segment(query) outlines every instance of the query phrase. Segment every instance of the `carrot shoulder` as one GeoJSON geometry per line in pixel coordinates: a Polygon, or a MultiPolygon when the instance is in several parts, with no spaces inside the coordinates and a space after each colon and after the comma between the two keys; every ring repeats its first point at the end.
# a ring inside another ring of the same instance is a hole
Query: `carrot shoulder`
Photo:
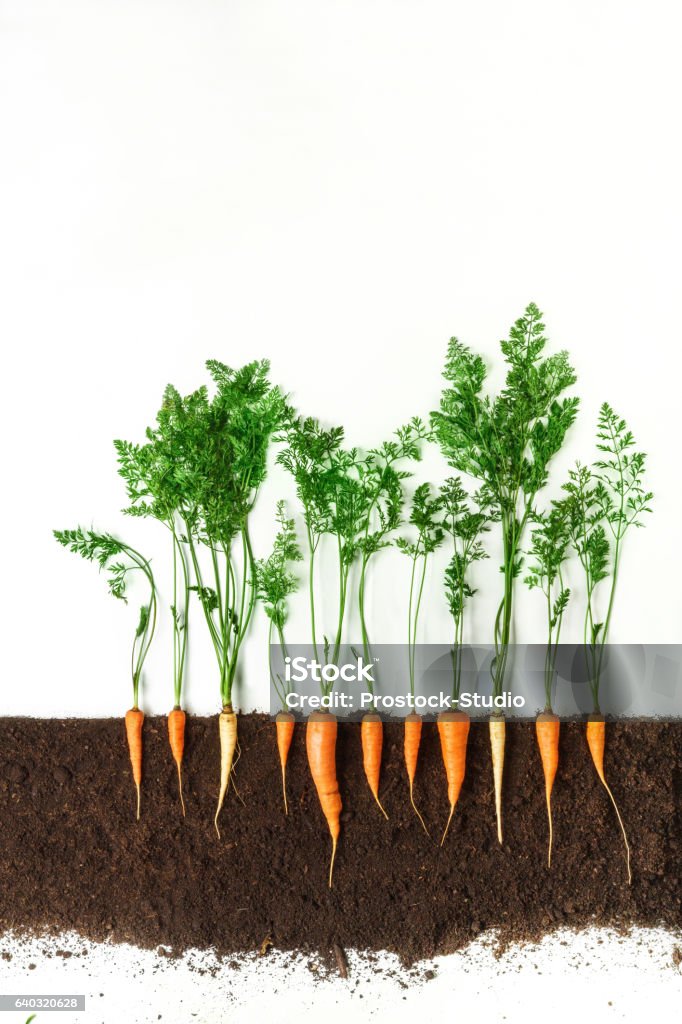
{"type": "Polygon", "coordinates": [[[553,822],[551,804],[551,797],[559,761],[559,746],[560,724],[559,718],[554,714],[548,711],[538,715],[536,722],[536,734],[544,775],[546,804],[549,829],[548,856],[548,868],[551,867],[551,863],[553,840],[553,822]]]}
{"type": "Polygon", "coordinates": [[[361,724],[361,739],[363,758],[363,765],[368,784],[378,806],[384,817],[389,818],[381,803],[379,796],[379,789],[382,751],[383,743],[383,724],[379,715],[372,713],[368,713],[363,718],[361,724]]]}
{"type": "Polygon", "coordinates": [[[604,766],[606,727],[605,719],[599,715],[592,715],[588,721],[586,732],[588,746],[599,778],[607,793],[613,806],[622,832],[626,854],[626,862],[629,885],[632,880],[630,858],[630,849],[624,824],[618,807],[612,792],[606,780],[604,766]]]}
{"type": "Polygon", "coordinates": [[[421,739],[422,727],[422,719],[417,713],[410,713],[405,717],[404,732],[404,755],[409,784],[410,800],[413,808],[427,835],[429,834],[423,818],[416,805],[414,799],[413,791],[421,739]]]}
{"type": "Polygon", "coordinates": [[[340,818],[342,803],[337,780],[335,759],[337,730],[337,722],[335,717],[325,712],[314,712],[309,717],[306,730],[306,746],[309,765],[322,810],[328,825],[332,841],[332,852],[329,873],[329,887],[332,887],[333,870],[340,829],[340,818]]]}
{"type": "Polygon", "coordinates": [[[288,815],[288,808],[286,786],[286,766],[294,732],[295,722],[294,717],[291,713],[282,711],[276,717],[276,730],[278,750],[281,769],[283,795],[285,812],[288,815]]]}
{"type": "Polygon", "coordinates": [[[185,712],[177,705],[168,715],[168,725],[169,741],[173,758],[177,767],[178,777],[179,793],[183,817],[185,816],[186,812],[183,794],[182,777],[182,764],[184,753],[186,718],[185,712]]]}
{"type": "Polygon", "coordinates": [[[136,819],[140,819],[143,748],[142,733],[144,714],[139,708],[135,707],[127,711],[125,717],[126,732],[133,777],[137,793],[137,804],[136,819]]]}
{"type": "Polygon", "coordinates": [[[438,728],[441,745],[441,749],[447,780],[450,811],[441,842],[443,846],[453,816],[454,810],[459,798],[466,771],[466,758],[468,738],[470,727],[470,718],[465,712],[443,712],[438,718],[438,728]]]}

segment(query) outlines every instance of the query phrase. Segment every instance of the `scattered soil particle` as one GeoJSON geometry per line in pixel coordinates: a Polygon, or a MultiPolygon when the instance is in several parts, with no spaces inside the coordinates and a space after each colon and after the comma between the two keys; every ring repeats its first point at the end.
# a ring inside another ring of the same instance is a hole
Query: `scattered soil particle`
{"type": "Polygon", "coordinates": [[[612,723],[607,730],[607,775],[627,827],[632,851],[633,884],[627,886],[622,840],[611,804],[593,769],[580,724],[562,725],[560,766],[553,797],[555,834],[552,870],[546,869],[547,827],[543,782],[532,723],[508,724],[504,798],[505,844],[497,844],[487,726],[471,725],[467,776],[445,846],[437,845],[447,816],[447,791],[435,724],[425,724],[414,797],[434,838],[426,838],[408,800],[400,725],[385,726],[381,797],[390,819],[384,821],[367,786],[362,767],[359,725],[340,726],[336,760],[345,810],[332,890],[326,885],[331,843],[306,764],[304,727],[297,727],[288,769],[289,816],[284,816],[274,727],[265,715],[244,715],[239,722],[241,755],[235,771],[239,800],[231,789],[221,819],[223,839],[219,841],[212,826],[218,785],[218,733],[216,719],[188,718],[184,772],[187,819],[181,814],[165,719],[146,720],[142,820],[135,822],[135,799],[122,722],[115,719],[81,720],[0,719],[0,932],[53,933],[72,928],[88,939],[130,942],[145,948],[214,948],[220,956],[258,950],[267,935],[276,949],[315,952],[339,947],[396,952],[406,963],[459,949],[485,930],[498,928],[500,949],[512,941],[535,940],[560,927],[663,925],[676,932],[682,927],[681,857],[682,723],[612,723]],[[30,778],[40,785],[20,785],[30,778]]]}

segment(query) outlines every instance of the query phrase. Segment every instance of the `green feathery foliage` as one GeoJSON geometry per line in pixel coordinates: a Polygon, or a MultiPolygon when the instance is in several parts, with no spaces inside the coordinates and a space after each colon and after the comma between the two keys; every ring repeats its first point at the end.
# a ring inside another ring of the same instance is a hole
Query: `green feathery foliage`
{"type": "MultiPolygon", "coordinates": [[[[173,659],[174,705],[180,707],[186,661],[190,603],[190,577],[186,536],[183,532],[183,525],[192,508],[191,480],[187,475],[188,416],[183,401],[173,386],[168,386],[164,393],[162,406],[157,415],[155,426],[146,429],[146,443],[141,445],[122,440],[115,440],[119,474],[125,482],[130,505],[124,509],[125,514],[138,517],[154,518],[167,528],[171,537],[173,577],[172,601],[170,606],[173,628],[173,659]]],[[[187,401],[193,409],[207,397],[204,389],[187,401]]]]}
{"type": "Polygon", "coordinates": [[[412,536],[416,533],[415,540],[402,536],[397,538],[395,547],[411,559],[411,568],[408,610],[408,651],[410,692],[413,698],[415,694],[415,667],[417,635],[419,618],[428,562],[430,557],[444,540],[444,531],[441,523],[437,518],[443,507],[441,496],[431,497],[431,484],[423,483],[416,488],[413,496],[409,524],[413,527],[412,536]]]}
{"type": "Polygon", "coordinates": [[[454,625],[454,643],[451,653],[453,668],[453,701],[458,701],[461,687],[462,659],[465,608],[468,601],[477,592],[471,585],[469,578],[472,564],[488,557],[480,537],[489,530],[488,517],[481,507],[479,495],[473,495],[477,510],[472,509],[469,498],[458,476],[446,479],[440,490],[440,502],[443,513],[442,528],[452,538],[453,552],[445,571],[445,589],[447,601],[454,625]]]}
{"type": "Polygon", "coordinates": [[[586,595],[584,625],[584,647],[595,712],[600,714],[599,691],[605,648],[607,644],[622,556],[624,538],[630,527],[644,527],[643,515],[651,512],[652,492],[644,490],[643,480],[646,464],[646,453],[634,450],[635,440],[624,419],[618,416],[606,402],[600,409],[597,431],[597,448],[603,455],[589,467],[579,463],[570,471],[564,501],[572,545],[580,560],[586,580],[586,595]],[[598,609],[599,585],[610,580],[605,586],[606,596],[605,616],[601,618],[598,609]]]}
{"type": "Polygon", "coordinates": [[[127,603],[127,588],[131,575],[137,571],[143,574],[150,589],[149,601],[141,607],[132,647],[131,666],[133,689],[133,707],[137,709],[140,682],[143,668],[154,634],[157,615],[157,591],[150,562],[136,550],[108,533],[102,534],[78,526],[75,530],[53,531],[55,538],[60,544],[88,561],[98,563],[100,570],[107,570],[109,592],[115,597],[127,603]]]}
{"type": "MultiPolygon", "coordinates": [[[[281,436],[285,446],[278,456],[278,461],[293,477],[303,514],[309,555],[308,585],[312,639],[315,656],[319,661],[315,595],[316,554],[323,536],[332,537],[337,547],[339,590],[337,623],[332,645],[323,634],[325,660],[331,654],[331,663],[336,664],[340,652],[351,568],[357,559],[360,563],[358,601],[365,657],[369,661],[371,656],[365,609],[367,572],[371,559],[391,543],[391,535],[402,522],[403,482],[410,474],[397,468],[397,462],[420,458],[420,442],[429,435],[426,426],[417,418],[397,430],[393,438],[364,455],[355,448],[347,450],[343,448],[344,432],[340,426],[325,430],[315,419],[299,417],[290,409],[287,422],[281,436]]],[[[332,688],[322,685],[325,694],[332,688]]]]}
{"type": "Polygon", "coordinates": [[[504,388],[494,397],[482,394],[487,374],[484,360],[454,338],[450,340],[444,374],[448,385],[441,397],[440,409],[431,414],[433,431],[449,466],[480,481],[480,500],[490,519],[500,523],[502,535],[504,588],[494,627],[495,656],[492,666],[494,696],[502,694],[512,625],[514,584],[522,569],[522,542],[527,523],[532,519],[536,494],[547,483],[551,459],[561,448],[568,430],[576,418],[578,397],[561,398],[562,393],[577,380],[565,351],[543,357],[546,341],[540,310],[531,303],[510,331],[509,339],[500,343],[508,369],[504,388]]]}
{"type": "Polygon", "coordinates": [[[185,544],[194,575],[192,589],[199,597],[219,667],[222,706],[231,706],[232,692],[241,647],[251,620],[256,597],[254,559],[249,532],[249,517],[266,474],[269,443],[280,424],[285,404],[279,390],[268,382],[269,363],[264,359],[235,370],[212,359],[206,364],[216,388],[212,398],[205,386],[184,398],[173,386],[167,387],[156,427],[148,432],[149,445],[137,449],[119,444],[119,463],[128,488],[132,514],[151,514],[165,521],[177,516],[175,551],[180,552],[185,544]],[[199,551],[208,552],[212,586],[204,583],[199,551]]]}
{"type": "Polygon", "coordinates": [[[289,686],[273,674],[271,651],[273,636],[275,630],[284,657],[287,653],[284,629],[288,614],[288,600],[299,588],[299,577],[290,569],[290,565],[304,559],[297,538],[294,519],[286,516],[285,501],[278,501],[276,508],[276,521],[278,528],[271,553],[267,558],[255,562],[255,575],[257,595],[263,604],[266,615],[269,620],[268,643],[268,661],[270,677],[286,711],[286,698],[290,690],[289,686]]]}
{"type": "MultiPolygon", "coordinates": [[[[392,545],[393,534],[403,521],[404,481],[412,475],[409,471],[397,468],[397,463],[421,460],[420,443],[431,435],[428,428],[417,416],[398,429],[393,438],[383,443],[380,447],[370,450],[365,459],[358,462],[355,468],[359,479],[361,500],[357,506],[357,545],[360,563],[358,590],[358,606],[365,662],[371,662],[371,650],[366,612],[366,591],[369,565],[376,553],[392,545]]],[[[369,692],[373,693],[373,683],[366,681],[369,692]]]]}
{"type": "MultiPolygon", "coordinates": [[[[288,408],[279,439],[285,445],[277,455],[277,462],[293,476],[304,522],[308,553],[308,590],[312,643],[316,661],[320,662],[315,595],[316,557],[323,537],[330,536],[334,539],[337,553],[339,595],[335,633],[333,643],[323,634],[323,646],[326,662],[336,665],[340,652],[348,591],[349,573],[358,551],[358,510],[363,503],[362,489],[355,470],[360,458],[357,449],[343,449],[344,432],[342,427],[324,428],[313,418],[298,417],[293,409],[288,408]]],[[[321,691],[326,696],[331,690],[331,684],[321,682],[321,691]]]]}
{"type": "Polygon", "coordinates": [[[556,662],[563,618],[571,593],[570,589],[564,586],[563,567],[568,557],[570,541],[568,516],[563,501],[553,504],[548,512],[537,517],[537,524],[532,533],[532,543],[529,552],[530,563],[525,581],[529,588],[541,590],[545,600],[548,635],[544,670],[545,702],[544,712],[552,713],[552,690],[556,673],[556,662]]]}

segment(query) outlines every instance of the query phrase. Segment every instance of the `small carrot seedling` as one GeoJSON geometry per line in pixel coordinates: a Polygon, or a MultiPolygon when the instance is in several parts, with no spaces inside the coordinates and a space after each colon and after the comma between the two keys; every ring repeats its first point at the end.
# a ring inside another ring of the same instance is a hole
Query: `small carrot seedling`
{"type": "Polygon", "coordinates": [[[184,751],[186,716],[181,704],[186,661],[190,602],[190,579],[186,542],[182,532],[182,521],[189,508],[183,451],[185,424],[181,398],[170,385],[165,392],[162,406],[156,418],[156,425],[146,431],[147,443],[140,445],[121,440],[114,441],[118,457],[119,474],[125,482],[130,505],[124,511],[126,515],[155,519],[167,529],[171,540],[172,574],[172,600],[171,604],[173,655],[173,707],[168,716],[169,743],[177,770],[180,801],[183,817],[185,810],[182,781],[182,763],[184,751]]]}
{"type": "MultiPolygon", "coordinates": [[[[312,644],[315,660],[320,662],[315,593],[317,554],[324,536],[333,539],[337,554],[338,592],[337,619],[333,643],[323,634],[324,664],[336,665],[340,654],[347,601],[350,570],[357,553],[357,510],[361,500],[359,483],[352,471],[358,461],[357,449],[343,450],[344,432],[342,426],[324,430],[316,419],[298,417],[293,409],[289,408],[279,439],[285,444],[276,459],[293,477],[303,516],[308,554],[308,595],[312,644]]],[[[324,709],[309,715],[306,728],[306,745],[309,767],[332,841],[329,882],[331,888],[334,864],[340,830],[341,799],[336,771],[337,720],[324,709]]],[[[329,698],[334,684],[321,677],[320,688],[323,699],[329,698]]]]}
{"type": "Polygon", "coordinates": [[[603,455],[590,467],[579,464],[569,473],[565,502],[572,544],[581,562],[586,584],[584,627],[584,646],[589,683],[593,702],[593,712],[587,724],[587,742],[598,776],[614,807],[625,843],[628,879],[631,883],[630,851],[624,823],[604,772],[605,722],[600,705],[600,688],[606,647],[613,615],[615,595],[620,572],[624,539],[630,528],[644,526],[643,516],[651,511],[652,492],[645,490],[643,482],[646,465],[646,453],[634,450],[635,440],[626,422],[605,402],[598,413],[597,448],[603,455]],[[605,592],[604,617],[600,617],[598,601],[601,590],[605,592]]]}
{"type": "MultiPolygon", "coordinates": [[[[400,536],[396,541],[397,548],[411,560],[410,584],[408,610],[408,649],[409,687],[413,708],[415,696],[416,649],[419,619],[428,563],[431,556],[443,541],[444,531],[437,517],[443,505],[440,496],[431,498],[431,484],[425,483],[416,488],[413,497],[409,524],[416,530],[416,540],[400,536]]],[[[414,710],[406,716],[404,728],[404,755],[408,779],[411,804],[427,835],[428,830],[414,800],[414,782],[416,774],[422,729],[422,717],[414,710]]]]}
{"type": "Polygon", "coordinates": [[[133,774],[137,795],[137,806],[136,817],[140,818],[142,768],[142,730],[144,715],[139,706],[139,693],[143,668],[155,631],[157,616],[157,591],[150,562],[136,550],[110,534],[101,534],[78,527],[72,530],[53,531],[55,539],[63,546],[87,560],[98,564],[101,570],[107,570],[109,591],[113,596],[127,603],[127,586],[132,574],[141,572],[149,588],[149,601],[141,606],[131,652],[131,668],[133,692],[133,704],[125,716],[126,731],[133,774]]]}
{"type": "Polygon", "coordinates": [[[445,592],[454,627],[454,639],[451,651],[453,673],[452,710],[439,714],[438,725],[441,748],[448,786],[449,815],[441,841],[441,846],[445,840],[461,790],[465,775],[467,746],[470,724],[469,716],[458,708],[461,691],[465,609],[467,603],[476,593],[470,582],[470,570],[474,563],[488,557],[480,537],[489,530],[488,519],[481,506],[479,495],[474,495],[478,510],[472,509],[460,478],[454,477],[445,481],[440,490],[440,499],[443,511],[442,527],[452,540],[452,555],[445,572],[445,592]]]}
{"type": "Polygon", "coordinates": [[[278,501],[276,511],[276,521],[278,528],[272,551],[267,559],[255,562],[255,575],[257,594],[262,603],[269,622],[268,639],[268,664],[270,678],[283,707],[276,717],[276,731],[282,778],[282,785],[285,813],[288,813],[286,782],[286,766],[294,732],[294,717],[288,709],[287,698],[291,691],[291,683],[282,680],[281,676],[273,672],[272,651],[273,634],[276,633],[283,656],[287,655],[284,628],[288,613],[288,600],[299,588],[299,578],[290,570],[290,565],[303,560],[296,533],[294,520],[286,516],[285,501],[278,501]]]}
{"type": "MultiPolygon", "coordinates": [[[[356,469],[361,487],[357,518],[358,547],[360,566],[358,589],[358,605],[364,658],[368,665],[372,660],[366,606],[368,571],[378,552],[391,546],[393,533],[401,525],[404,500],[403,483],[412,474],[396,466],[399,462],[420,460],[420,443],[430,435],[422,420],[416,417],[396,431],[394,438],[371,450],[364,460],[358,462],[356,469]]],[[[383,816],[388,817],[380,801],[379,792],[383,735],[383,724],[379,715],[373,711],[363,715],[361,726],[361,739],[364,772],[371,792],[383,816]]],[[[374,682],[366,679],[366,686],[370,696],[374,696],[374,682]]]]}
{"type": "Polygon", "coordinates": [[[553,710],[552,697],[556,674],[556,663],[564,614],[570,598],[570,589],[564,585],[563,567],[568,555],[570,539],[568,518],[564,502],[554,504],[547,514],[538,516],[537,525],[532,534],[532,545],[529,552],[530,563],[525,582],[531,590],[536,589],[542,593],[546,609],[547,637],[544,670],[545,706],[536,721],[536,735],[543,769],[549,830],[548,857],[548,869],[551,865],[553,834],[551,798],[559,761],[560,720],[553,710]]]}

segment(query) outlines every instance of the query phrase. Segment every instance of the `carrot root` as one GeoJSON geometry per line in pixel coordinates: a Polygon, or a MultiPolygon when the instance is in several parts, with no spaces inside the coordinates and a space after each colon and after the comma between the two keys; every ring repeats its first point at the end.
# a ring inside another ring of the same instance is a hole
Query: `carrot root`
{"type": "Polygon", "coordinates": [[[429,832],[422,816],[418,809],[414,800],[413,789],[416,772],[422,729],[422,719],[417,713],[411,713],[405,717],[404,734],[404,756],[409,782],[410,802],[427,836],[431,837],[429,832]]]}
{"type": "Polygon", "coordinates": [[[309,765],[322,810],[328,825],[332,841],[332,851],[329,872],[329,888],[332,888],[333,872],[338,840],[340,832],[340,818],[342,803],[337,780],[335,755],[337,732],[337,722],[335,717],[326,712],[314,712],[309,716],[306,731],[306,747],[309,765]]]}
{"type": "Polygon", "coordinates": [[[219,838],[221,837],[218,821],[228,787],[235,749],[237,745],[237,717],[230,706],[226,706],[219,716],[219,731],[221,758],[221,779],[218,803],[214,821],[214,825],[219,838]]]}
{"type": "Polygon", "coordinates": [[[497,834],[499,843],[503,844],[502,813],[502,788],[504,761],[506,724],[503,716],[492,716],[489,722],[489,730],[494,781],[495,805],[497,824],[497,834]]]}
{"type": "Polygon", "coordinates": [[[142,758],[143,747],[142,742],[142,731],[144,719],[144,714],[139,708],[135,707],[127,711],[125,717],[125,725],[130,758],[137,797],[136,806],[136,820],[140,820],[141,802],[142,758]]]}
{"type": "Polygon", "coordinates": [[[363,766],[369,787],[382,814],[388,821],[388,816],[379,798],[379,787],[381,763],[381,757],[383,742],[383,724],[380,717],[372,712],[363,717],[361,725],[361,740],[363,755],[363,766]]]}
{"type": "Polygon", "coordinates": [[[176,706],[168,715],[168,723],[169,741],[171,749],[177,768],[178,778],[179,794],[183,817],[187,816],[183,793],[182,780],[182,761],[184,753],[184,743],[186,719],[185,712],[176,706]]]}
{"type": "Polygon", "coordinates": [[[460,794],[466,771],[466,755],[468,738],[470,727],[470,718],[463,712],[443,712],[438,719],[438,728],[441,745],[441,750],[446,773],[450,811],[440,845],[444,844],[460,794]]]}
{"type": "Polygon", "coordinates": [[[286,769],[290,747],[292,742],[294,732],[295,720],[293,715],[288,712],[280,712],[276,717],[276,729],[278,750],[281,768],[283,797],[285,813],[288,815],[288,806],[286,786],[286,769]]]}
{"type": "Polygon", "coordinates": [[[551,869],[551,864],[553,841],[553,820],[551,806],[551,797],[559,760],[559,745],[560,723],[559,718],[551,712],[544,712],[537,717],[536,724],[536,735],[544,774],[546,803],[549,829],[548,855],[547,866],[551,869]]]}
{"type": "Polygon", "coordinates": [[[606,780],[604,768],[604,761],[606,726],[605,720],[602,716],[594,715],[589,718],[586,731],[588,745],[597,773],[613,805],[622,834],[626,853],[626,864],[629,885],[632,881],[630,854],[630,848],[623,820],[612,792],[606,780]]]}

